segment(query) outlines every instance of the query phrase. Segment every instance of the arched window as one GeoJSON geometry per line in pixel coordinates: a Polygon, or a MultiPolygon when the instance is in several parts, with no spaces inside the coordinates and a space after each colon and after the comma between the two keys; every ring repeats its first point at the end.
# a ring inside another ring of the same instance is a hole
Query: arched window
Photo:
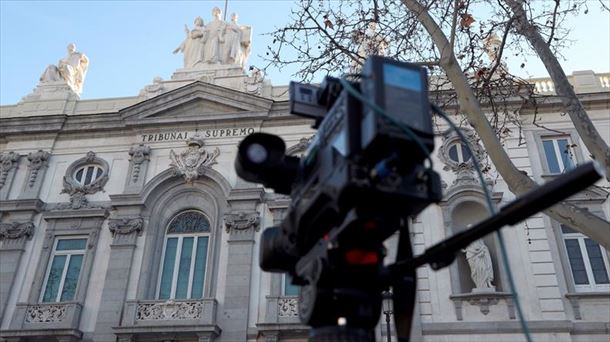
{"type": "Polygon", "coordinates": [[[158,285],[157,295],[158,299],[196,299],[203,298],[203,294],[210,230],[209,220],[200,211],[189,210],[180,213],[171,220],[167,228],[161,263],[161,274],[158,285]]]}

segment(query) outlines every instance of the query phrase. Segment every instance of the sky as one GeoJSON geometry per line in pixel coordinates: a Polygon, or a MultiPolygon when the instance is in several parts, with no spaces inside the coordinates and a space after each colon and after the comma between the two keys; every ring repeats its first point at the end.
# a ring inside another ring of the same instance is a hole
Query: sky
{"type": "MultiPolygon", "coordinates": [[[[202,16],[206,24],[211,18],[211,10],[215,5],[224,10],[225,0],[173,1],[47,1],[22,1],[0,0],[0,104],[5,105],[15,104],[36,87],[40,76],[48,64],[54,64],[66,55],[66,46],[73,41],[79,50],[89,57],[90,63],[81,99],[134,96],[146,85],[151,84],[154,77],[170,78],[173,72],[183,66],[182,54],[172,54],[173,50],[180,45],[184,37],[184,25],[191,27],[195,17],[202,16]]],[[[567,74],[580,70],[593,70],[598,73],[610,71],[610,16],[600,11],[596,0],[588,0],[592,2],[589,14],[576,17],[569,22],[573,30],[571,38],[576,42],[563,53],[566,59],[562,64],[567,74]]],[[[262,67],[267,64],[262,58],[271,39],[265,34],[287,23],[293,4],[293,0],[272,0],[264,1],[228,0],[227,19],[233,11],[239,14],[239,23],[253,27],[253,51],[248,64],[262,67]]],[[[548,74],[536,57],[529,56],[526,69],[520,70],[519,66],[523,60],[509,60],[509,68],[524,77],[544,77],[548,74]]],[[[287,85],[296,69],[267,69],[267,77],[275,85],[287,85]]]]}

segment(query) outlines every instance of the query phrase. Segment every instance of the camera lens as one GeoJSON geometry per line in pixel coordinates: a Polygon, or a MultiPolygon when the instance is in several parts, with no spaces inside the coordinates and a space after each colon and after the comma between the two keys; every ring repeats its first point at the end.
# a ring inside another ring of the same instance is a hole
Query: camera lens
{"type": "Polygon", "coordinates": [[[267,159],[268,155],[267,150],[261,144],[255,143],[247,147],[247,155],[249,160],[254,163],[259,164],[263,162],[267,159]]]}

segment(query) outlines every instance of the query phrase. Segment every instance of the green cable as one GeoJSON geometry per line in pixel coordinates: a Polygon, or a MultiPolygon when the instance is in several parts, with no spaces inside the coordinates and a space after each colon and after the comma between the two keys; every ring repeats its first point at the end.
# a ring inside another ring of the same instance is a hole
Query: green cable
{"type": "MultiPolygon", "coordinates": [[[[528,342],[532,341],[528,326],[522,311],[518,297],[516,293],[516,289],[510,266],[508,262],[508,256],[504,240],[501,232],[499,229],[496,233],[500,246],[504,267],[507,273],[512,298],[518,313],[519,318],[523,333],[528,342]]],[[[493,206],[489,190],[486,185],[478,162],[470,146],[470,144],[466,138],[460,130],[436,104],[431,104],[433,111],[443,118],[459,136],[461,140],[465,145],[473,160],[473,164],[475,168],[484,192],[487,204],[492,215],[496,213],[495,207],[493,206]]]]}

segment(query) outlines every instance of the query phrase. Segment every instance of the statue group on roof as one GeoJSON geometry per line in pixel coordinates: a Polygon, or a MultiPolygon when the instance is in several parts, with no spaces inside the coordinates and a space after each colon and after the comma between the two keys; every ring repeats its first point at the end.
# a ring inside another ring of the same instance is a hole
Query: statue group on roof
{"type": "Polygon", "coordinates": [[[218,7],[214,7],[212,11],[213,20],[206,25],[201,17],[194,18],[194,26],[191,30],[185,24],[185,30],[186,36],[181,45],[172,52],[175,53],[182,52],[184,57],[184,68],[190,69],[202,67],[206,65],[220,64],[229,65],[237,65],[243,68],[246,63],[250,53],[251,37],[251,28],[247,26],[241,26],[237,23],[238,15],[233,13],[231,17],[231,22],[228,23],[221,19],[221,11],[218,7]]]}

